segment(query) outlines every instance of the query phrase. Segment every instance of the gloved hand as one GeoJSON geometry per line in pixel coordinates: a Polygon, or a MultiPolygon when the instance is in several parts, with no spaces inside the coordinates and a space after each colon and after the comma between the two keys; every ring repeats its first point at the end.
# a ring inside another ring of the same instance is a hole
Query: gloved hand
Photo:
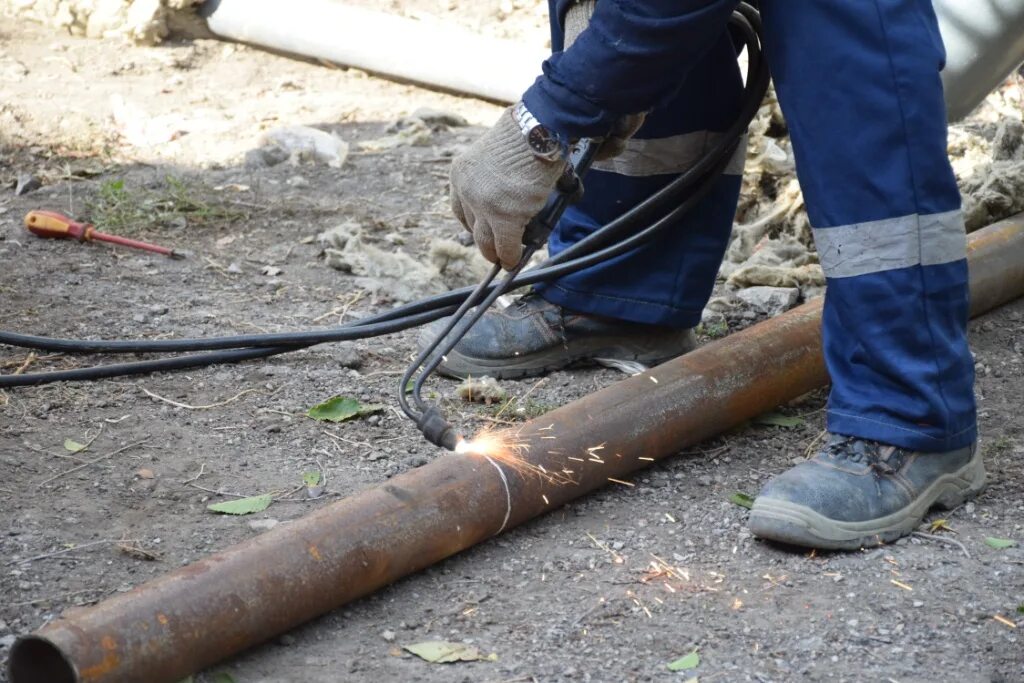
{"type": "Polygon", "coordinates": [[[528,221],[541,210],[567,165],[563,160],[548,161],[535,157],[513,116],[507,108],[494,126],[453,160],[450,176],[452,210],[461,223],[472,233],[477,247],[486,259],[509,270],[518,263],[523,251],[522,239],[528,221]]]}

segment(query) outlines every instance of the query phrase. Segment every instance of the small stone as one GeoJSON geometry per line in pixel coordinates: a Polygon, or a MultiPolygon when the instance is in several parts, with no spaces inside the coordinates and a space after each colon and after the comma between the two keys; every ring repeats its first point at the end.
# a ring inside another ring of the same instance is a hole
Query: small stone
{"type": "Polygon", "coordinates": [[[155,478],[155,474],[152,469],[146,468],[141,468],[134,474],[141,479],[145,479],[150,480],[155,478]]]}
{"type": "Polygon", "coordinates": [[[712,478],[707,475],[703,475],[698,478],[698,484],[701,486],[710,486],[712,483],[712,478]]]}
{"type": "Polygon", "coordinates": [[[919,608],[924,606],[924,602],[923,601],[915,600],[912,604],[914,608],[919,608]]]}
{"type": "Polygon", "coordinates": [[[279,520],[271,518],[262,519],[252,520],[248,522],[249,528],[256,531],[267,531],[274,528],[280,523],[279,520]]]}
{"type": "Polygon", "coordinates": [[[421,120],[425,123],[432,126],[465,127],[470,123],[463,117],[457,113],[433,109],[424,107],[416,110],[412,116],[421,120]]]}
{"type": "Polygon", "coordinates": [[[390,630],[386,630],[381,633],[381,637],[387,642],[393,642],[396,638],[396,633],[390,630]]]}
{"type": "Polygon", "coordinates": [[[18,196],[24,195],[32,192],[42,187],[41,181],[35,176],[31,174],[18,174],[14,193],[18,196]]]}
{"type": "Polygon", "coordinates": [[[246,167],[252,168],[271,167],[282,163],[288,160],[290,155],[287,151],[275,145],[271,145],[252,150],[246,153],[244,162],[246,167]]]}
{"type": "Polygon", "coordinates": [[[792,308],[797,304],[800,296],[800,290],[795,288],[756,286],[738,291],[735,296],[757,312],[769,316],[775,316],[792,308]]]}
{"type": "Polygon", "coordinates": [[[237,262],[233,262],[227,267],[226,272],[230,274],[241,274],[242,270],[240,266],[237,262]]]}
{"type": "Polygon", "coordinates": [[[275,277],[280,275],[284,272],[281,268],[271,265],[267,265],[262,268],[261,273],[266,276],[271,277],[275,277]]]}
{"type": "Polygon", "coordinates": [[[291,187],[298,188],[305,188],[309,186],[309,181],[304,177],[300,175],[296,175],[291,177],[286,180],[286,184],[291,187]]]}
{"type": "Polygon", "coordinates": [[[364,359],[358,348],[352,344],[343,344],[335,348],[336,357],[339,364],[342,367],[353,369],[358,369],[362,367],[364,363],[364,359]]]}

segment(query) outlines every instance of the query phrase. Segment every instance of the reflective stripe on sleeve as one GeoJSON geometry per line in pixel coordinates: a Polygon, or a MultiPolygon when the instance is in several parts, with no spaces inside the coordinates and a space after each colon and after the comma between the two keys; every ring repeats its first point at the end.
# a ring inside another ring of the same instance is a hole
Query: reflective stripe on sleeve
{"type": "Polygon", "coordinates": [[[966,233],[961,210],[923,215],[914,214],[901,217],[835,227],[812,229],[820,262],[827,278],[842,278],[881,272],[919,265],[937,265],[963,259],[966,255],[966,233]]]}
{"type": "MultiPolygon", "coordinates": [[[[698,131],[664,138],[642,139],[633,138],[627,141],[625,149],[621,154],[611,159],[595,162],[593,168],[599,170],[632,177],[642,177],[683,173],[693,166],[701,157],[723,138],[724,134],[710,131],[698,131]]],[[[742,175],[748,138],[744,136],[724,172],[727,175],[742,175]]]]}

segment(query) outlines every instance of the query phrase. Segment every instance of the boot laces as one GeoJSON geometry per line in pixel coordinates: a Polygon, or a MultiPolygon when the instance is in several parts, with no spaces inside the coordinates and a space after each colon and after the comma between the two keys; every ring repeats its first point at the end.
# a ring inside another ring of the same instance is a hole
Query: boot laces
{"type": "Polygon", "coordinates": [[[868,465],[877,476],[895,474],[903,461],[901,449],[877,442],[860,438],[834,434],[824,449],[825,454],[836,460],[845,460],[868,465]]]}

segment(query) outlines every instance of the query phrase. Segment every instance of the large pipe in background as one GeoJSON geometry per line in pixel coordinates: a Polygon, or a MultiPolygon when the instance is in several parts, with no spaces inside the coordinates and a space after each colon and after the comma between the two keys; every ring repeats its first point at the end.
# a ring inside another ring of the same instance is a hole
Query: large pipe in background
{"type": "MultiPolygon", "coordinates": [[[[524,425],[518,439],[528,444],[527,461],[554,473],[573,470],[574,483],[554,483],[478,456],[448,454],[422,467],[91,607],[74,610],[13,644],[8,665],[11,683],[171,683],[500,533],[639,469],[827,383],[820,341],[821,300],[766,321],[555,410],[524,425]]],[[[968,250],[973,316],[1024,295],[1024,214],[971,234],[968,250]]]]}
{"type": "Polygon", "coordinates": [[[346,5],[333,0],[207,0],[200,10],[212,32],[222,37],[357,68],[390,77],[502,102],[516,101],[540,73],[542,62],[550,53],[542,47],[487,37],[441,20],[419,21],[381,12],[346,5]]]}
{"type": "Polygon", "coordinates": [[[943,74],[946,102],[950,121],[956,121],[968,115],[995,88],[1007,78],[1024,60],[1024,0],[933,0],[947,54],[947,62],[943,74]]]}
{"type": "MultiPolygon", "coordinates": [[[[212,32],[222,37],[367,70],[377,74],[502,102],[516,102],[539,73],[547,52],[539,47],[507,40],[491,39],[439,20],[427,22],[349,6],[333,0],[206,0],[201,10],[212,32]]],[[[965,117],[1024,60],[1024,0],[933,0],[947,52],[947,62],[943,77],[950,121],[965,117]]]]}

